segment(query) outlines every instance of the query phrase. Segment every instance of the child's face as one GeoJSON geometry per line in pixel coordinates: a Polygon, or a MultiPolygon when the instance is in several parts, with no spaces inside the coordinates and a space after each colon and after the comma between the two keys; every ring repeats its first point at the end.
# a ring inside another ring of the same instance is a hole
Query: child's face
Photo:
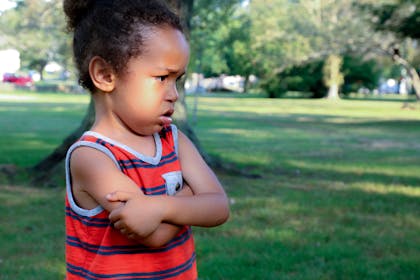
{"type": "Polygon", "coordinates": [[[144,53],[139,57],[130,59],[127,69],[127,72],[119,76],[116,81],[114,93],[112,95],[112,108],[114,114],[127,129],[141,135],[150,135],[161,130],[165,126],[171,123],[170,117],[173,113],[174,109],[174,104],[178,98],[178,94],[176,86],[177,80],[185,73],[189,58],[189,46],[183,34],[178,30],[169,27],[165,28],[153,28],[150,34],[146,39],[144,53]]]}

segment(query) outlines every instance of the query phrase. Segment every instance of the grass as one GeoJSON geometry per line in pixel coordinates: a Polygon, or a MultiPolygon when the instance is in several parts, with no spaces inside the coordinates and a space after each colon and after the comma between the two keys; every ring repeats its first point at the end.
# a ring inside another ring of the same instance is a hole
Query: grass
{"type": "Polygon", "coordinates": [[[3,137],[0,138],[0,162],[5,163],[11,163],[24,167],[33,165],[64,139],[64,137],[79,125],[87,106],[88,96],[84,95],[36,94],[27,94],[22,91],[17,94],[9,93],[0,94],[0,126],[3,137]]]}
{"type": "MultiPolygon", "coordinates": [[[[403,100],[343,100],[336,102],[325,100],[242,98],[215,95],[199,98],[197,122],[194,127],[203,145],[209,153],[250,172],[261,174],[261,179],[251,179],[218,172],[231,200],[231,220],[219,228],[207,229],[195,228],[200,279],[420,279],[420,149],[420,111],[402,109],[403,100]]],[[[63,189],[35,189],[24,184],[12,185],[4,183],[0,187],[0,279],[63,279],[65,268],[64,264],[63,189]]],[[[28,166],[36,162],[56,145],[65,135],[79,124],[88,101],[85,95],[0,94],[0,163],[28,166]]],[[[188,105],[192,108],[193,98],[188,98],[188,105]]]]}

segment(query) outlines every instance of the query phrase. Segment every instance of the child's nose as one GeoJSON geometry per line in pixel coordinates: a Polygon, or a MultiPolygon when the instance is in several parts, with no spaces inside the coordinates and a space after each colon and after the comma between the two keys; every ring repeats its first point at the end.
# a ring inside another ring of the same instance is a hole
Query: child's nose
{"type": "Polygon", "coordinates": [[[175,87],[173,87],[170,91],[169,89],[168,96],[169,97],[167,97],[169,101],[176,102],[178,100],[179,96],[178,90],[175,85],[175,87]]]}

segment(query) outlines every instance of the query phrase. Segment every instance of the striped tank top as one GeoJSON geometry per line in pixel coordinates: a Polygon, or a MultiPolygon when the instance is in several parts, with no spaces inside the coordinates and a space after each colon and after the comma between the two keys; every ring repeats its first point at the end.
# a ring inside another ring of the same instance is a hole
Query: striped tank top
{"type": "Polygon", "coordinates": [[[86,146],[99,150],[109,156],[123,173],[132,179],[146,195],[174,195],[182,184],[182,175],[177,153],[178,140],[176,127],[172,125],[153,135],[156,147],[156,153],[154,157],[145,156],[125,145],[97,133],[88,131],[69,149],[66,159],[66,228],[66,264],[67,268],[66,279],[193,279],[197,279],[197,275],[194,244],[191,228],[187,225],[167,244],[159,248],[151,248],[137,243],[125,237],[112,227],[108,218],[109,213],[100,206],[89,210],[81,208],[76,204],[72,194],[70,163],[71,154],[77,147],[86,146]]]}

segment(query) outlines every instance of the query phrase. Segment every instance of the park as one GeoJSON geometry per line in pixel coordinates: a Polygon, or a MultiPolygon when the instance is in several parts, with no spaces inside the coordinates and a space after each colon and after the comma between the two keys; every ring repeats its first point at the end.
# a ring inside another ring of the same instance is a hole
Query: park
{"type": "MultiPolygon", "coordinates": [[[[196,43],[192,48],[190,70],[208,77],[223,73],[247,76],[254,73],[258,78],[254,84],[245,79],[241,92],[202,89],[188,92],[182,97],[187,115],[179,123],[188,127],[220,180],[229,198],[230,218],[225,224],[214,228],[193,227],[199,279],[420,279],[420,108],[417,89],[419,49],[417,31],[395,31],[395,25],[387,26],[402,43],[398,51],[362,59],[354,53],[339,53],[333,45],[326,55],[309,47],[310,42],[296,34],[294,44],[283,43],[282,47],[293,53],[290,57],[279,51],[277,60],[270,55],[276,42],[268,40],[269,35],[261,33],[252,39],[257,47],[247,54],[243,47],[251,39],[237,31],[244,22],[260,29],[262,24],[275,24],[267,18],[264,22],[264,6],[269,6],[285,20],[289,15],[282,14],[281,0],[265,1],[191,1],[201,9],[192,17],[191,41],[196,43]],[[390,78],[409,81],[410,87],[406,92],[381,92],[380,81],[390,78]],[[253,8],[258,12],[249,18],[227,13],[238,6],[245,10],[253,8]],[[223,42],[236,47],[219,48],[223,42]],[[251,25],[254,16],[259,16],[257,24],[251,25]],[[224,37],[226,29],[236,31],[224,37]],[[217,27],[217,21],[226,23],[217,27]],[[210,51],[205,51],[207,41],[210,51]],[[207,26],[200,19],[209,21],[207,26]]],[[[66,273],[65,250],[64,200],[66,193],[63,161],[59,160],[40,177],[34,174],[35,166],[44,160],[73,132],[77,130],[90,112],[90,95],[77,85],[74,72],[63,80],[62,75],[41,69],[48,63],[32,64],[44,77],[32,85],[15,85],[0,81],[0,271],[0,279],[63,279],[66,273]]],[[[55,59],[65,66],[71,59],[60,52],[55,59]]],[[[29,70],[25,55],[21,55],[23,68],[29,70]]],[[[304,22],[297,21],[295,25],[286,28],[301,28],[304,22]]],[[[305,5],[297,1],[284,1],[291,5],[305,5]]],[[[382,48],[395,46],[382,41],[382,48]]],[[[352,1],[337,1],[344,6],[352,1]]],[[[18,4],[17,8],[24,10],[25,4],[18,4]]],[[[50,1],[53,6],[62,1],[50,1]]]]}

